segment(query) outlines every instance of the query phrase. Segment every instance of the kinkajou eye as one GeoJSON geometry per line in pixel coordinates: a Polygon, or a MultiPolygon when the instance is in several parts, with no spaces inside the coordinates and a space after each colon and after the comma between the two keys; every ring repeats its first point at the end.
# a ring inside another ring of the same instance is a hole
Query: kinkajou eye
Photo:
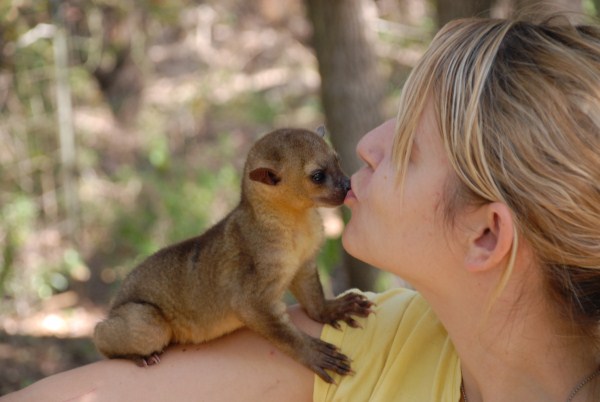
{"type": "Polygon", "coordinates": [[[318,171],[313,172],[311,178],[312,181],[316,184],[320,184],[325,180],[326,176],[325,172],[321,170],[316,170],[318,171]]]}

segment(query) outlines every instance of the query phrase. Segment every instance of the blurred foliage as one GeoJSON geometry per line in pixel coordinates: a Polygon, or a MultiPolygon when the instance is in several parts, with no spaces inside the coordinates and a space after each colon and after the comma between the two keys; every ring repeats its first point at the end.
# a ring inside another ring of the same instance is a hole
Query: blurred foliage
{"type": "MultiPolygon", "coordinates": [[[[25,315],[53,294],[73,289],[94,302],[108,302],[110,285],[117,283],[142,257],[167,244],[195,235],[226,214],[237,203],[240,174],[246,150],[257,136],[278,126],[316,127],[323,122],[318,95],[319,80],[316,61],[310,47],[310,31],[301,0],[263,0],[252,2],[237,0],[0,0],[0,211],[0,313],[25,315]],[[81,207],[74,238],[69,237],[60,161],[61,146],[58,135],[54,33],[59,28],[67,29],[69,49],[69,80],[77,148],[76,162],[77,194],[81,207]]],[[[414,0],[378,0],[369,19],[380,38],[377,51],[381,58],[381,68],[390,83],[384,114],[393,116],[400,85],[434,33],[434,20],[430,2],[414,0]]],[[[325,245],[319,263],[327,273],[338,264],[339,242],[334,238],[325,245]]],[[[585,0],[587,12],[595,12],[594,0],[585,0]]]]}
{"type": "MultiPolygon", "coordinates": [[[[310,36],[301,1],[286,1],[286,8],[277,14],[265,11],[263,3],[249,4],[240,1],[132,0],[5,1],[0,1],[0,187],[0,313],[26,316],[51,295],[73,289],[83,298],[102,303],[109,301],[111,285],[116,285],[139,259],[167,244],[195,235],[225,215],[238,201],[240,174],[246,151],[257,136],[279,125],[315,127],[323,122],[319,104],[316,62],[307,44],[310,36]],[[67,29],[69,52],[69,80],[76,140],[77,192],[81,210],[74,241],[69,238],[61,172],[53,43],[55,30],[60,27],[67,29]]],[[[335,265],[340,243],[329,241],[319,262],[327,269],[335,265]]]]}

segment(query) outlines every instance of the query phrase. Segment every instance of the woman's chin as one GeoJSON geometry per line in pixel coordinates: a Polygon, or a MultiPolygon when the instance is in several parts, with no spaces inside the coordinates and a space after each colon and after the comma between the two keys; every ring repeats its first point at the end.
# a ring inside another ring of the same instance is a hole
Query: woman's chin
{"type": "Polygon", "coordinates": [[[356,236],[353,229],[354,229],[349,221],[346,225],[342,234],[341,240],[343,248],[345,249],[347,253],[356,258],[360,258],[356,254],[361,250],[357,247],[360,242],[357,242],[356,236]]]}

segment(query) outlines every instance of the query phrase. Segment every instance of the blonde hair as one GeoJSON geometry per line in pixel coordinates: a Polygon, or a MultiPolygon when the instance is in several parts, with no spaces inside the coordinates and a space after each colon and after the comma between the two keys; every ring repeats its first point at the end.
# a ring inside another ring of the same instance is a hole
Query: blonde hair
{"type": "Polygon", "coordinates": [[[407,81],[402,95],[394,151],[401,182],[405,172],[416,126],[427,102],[432,102],[447,154],[454,171],[454,178],[446,195],[445,216],[451,221],[460,207],[498,201],[510,206],[515,222],[515,235],[511,257],[497,292],[501,292],[510,275],[520,236],[531,244],[544,270],[548,290],[560,311],[582,330],[595,335],[600,321],[600,31],[597,27],[572,24],[561,18],[553,18],[537,23],[526,20],[468,19],[451,22],[437,34],[428,50],[407,81]]]}

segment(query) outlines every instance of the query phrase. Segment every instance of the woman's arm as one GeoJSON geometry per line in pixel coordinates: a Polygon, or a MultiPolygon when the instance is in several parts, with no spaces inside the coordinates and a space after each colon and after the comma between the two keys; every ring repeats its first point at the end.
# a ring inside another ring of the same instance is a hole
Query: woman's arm
{"type": "MultiPolygon", "coordinates": [[[[2,398],[2,402],[17,401],[117,401],[121,400],[166,401],[183,401],[187,400],[202,401],[312,401],[314,373],[285,355],[258,335],[244,328],[220,339],[201,345],[180,345],[169,348],[161,357],[161,363],[147,368],[141,368],[127,360],[105,360],[48,377],[22,390],[2,398]]],[[[315,337],[320,335],[322,325],[310,320],[299,307],[292,307],[289,312],[293,322],[302,330],[315,337]]]]}

